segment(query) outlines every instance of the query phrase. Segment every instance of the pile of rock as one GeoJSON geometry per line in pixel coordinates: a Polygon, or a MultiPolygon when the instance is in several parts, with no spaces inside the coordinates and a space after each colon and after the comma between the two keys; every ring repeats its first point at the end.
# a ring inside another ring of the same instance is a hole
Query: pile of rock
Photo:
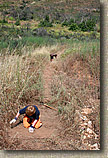
{"type": "Polygon", "coordinates": [[[92,113],[93,112],[92,108],[86,108],[82,109],[82,110],[80,114],[80,122],[79,126],[81,134],[81,139],[82,143],[87,150],[99,150],[99,145],[98,141],[99,137],[94,131],[94,129],[93,124],[91,120],[89,120],[88,115],[92,113]]]}

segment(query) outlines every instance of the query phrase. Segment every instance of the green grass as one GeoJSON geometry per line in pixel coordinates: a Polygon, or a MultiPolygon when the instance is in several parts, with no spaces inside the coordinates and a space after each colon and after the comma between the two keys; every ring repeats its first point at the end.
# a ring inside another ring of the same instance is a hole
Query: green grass
{"type": "MultiPolygon", "coordinates": [[[[50,36],[45,36],[41,37],[34,35],[33,30],[37,28],[37,22],[38,21],[33,21],[33,24],[31,25],[30,23],[29,27],[29,30],[27,30],[27,25],[26,27],[27,21],[19,21],[23,23],[23,25],[17,26],[12,24],[6,23],[2,25],[1,23],[1,30],[2,30],[0,34],[0,50],[5,53],[5,49],[4,51],[2,50],[7,48],[10,50],[10,54],[14,49],[18,49],[18,53],[21,54],[22,54],[21,49],[25,46],[30,46],[30,47],[34,45],[34,47],[42,46],[46,45],[45,46],[56,44],[59,43],[61,44],[68,43],[72,44],[74,42],[79,43],[79,41],[88,41],[86,42],[96,39],[100,39],[100,33],[96,32],[97,31],[87,32],[83,32],[79,31],[75,32],[67,30],[70,28],[66,27],[62,27],[61,24],[54,24],[54,26],[50,28],[51,27],[44,27],[44,28],[50,36]],[[34,29],[35,24],[36,26],[34,29]]],[[[85,51],[86,49],[86,45],[84,49],[85,51]]]]}
{"type": "Polygon", "coordinates": [[[76,40],[68,40],[67,44],[68,42],[68,47],[69,47],[62,55],[61,53],[61,58],[64,58],[69,55],[80,54],[78,55],[88,56],[86,55],[90,56],[89,55],[93,57],[97,54],[96,53],[100,51],[100,40],[96,39],[97,40],[91,40],[87,41],[87,40],[82,41],[76,40]]]}
{"type": "Polygon", "coordinates": [[[22,52],[23,48],[23,47],[27,47],[29,48],[33,47],[35,48],[45,46],[49,46],[57,44],[57,40],[55,39],[54,39],[47,37],[36,37],[32,36],[28,37],[23,37],[22,39],[4,40],[6,41],[2,40],[0,42],[0,47],[2,56],[4,53],[4,56],[6,51],[5,51],[8,47],[10,54],[14,52],[14,50],[18,50],[15,52],[20,55],[24,52],[22,52]]]}
{"type": "Polygon", "coordinates": [[[66,50],[61,56],[63,58],[68,55],[72,53],[73,55],[73,53],[77,53],[85,55],[89,53],[91,53],[94,57],[95,51],[99,50],[99,41],[100,43],[99,39],[86,39],[82,41],[78,39],[67,39],[63,38],[61,39],[57,39],[49,37],[39,37],[31,36],[29,37],[25,36],[27,37],[23,37],[20,39],[18,38],[14,39],[16,38],[10,39],[8,41],[8,37],[6,40],[1,40],[0,42],[0,46],[1,54],[5,54],[5,50],[8,48],[10,52],[10,54],[15,50],[17,50],[17,53],[21,55],[23,53],[22,50],[23,47],[31,47],[31,46],[35,48],[37,47],[48,46],[54,45],[58,43],[59,44],[67,44],[69,47],[70,48],[66,50]]]}
{"type": "Polygon", "coordinates": [[[30,36],[32,37],[25,37],[21,40],[26,41],[27,45],[31,45],[31,44],[39,46],[49,45],[53,43],[53,41],[56,41],[52,39],[51,39],[48,37],[36,37],[30,36]]]}

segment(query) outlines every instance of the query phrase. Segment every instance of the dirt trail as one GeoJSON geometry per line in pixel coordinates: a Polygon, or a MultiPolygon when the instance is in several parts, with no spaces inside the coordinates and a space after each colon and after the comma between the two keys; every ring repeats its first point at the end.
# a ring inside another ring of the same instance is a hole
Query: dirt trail
{"type": "Polygon", "coordinates": [[[57,59],[53,59],[53,60],[52,62],[48,61],[50,62],[46,65],[43,75],[44,81],[44,103],[50,101],[51,99],[51,82],[54,75],[55,70],[55,66],[59,61],[60,55],[64,52],[64,48],[61,49],[61,51],[60,49],[58,53],[57,51],[57,59]]]}
{"type": "MultiPolygon", "coordinates": [[[[99,137],[98,133],[96,133],[94,129],[94,125],[92,117],[95,118],[97,114],[93,114],[94,109],[92,107],[86,106],[81,109],[77,109],[75,113],[74,124],[74,126],[72,127],[65,126],[65,124],[61,123],[61,119],[60,116],[57,111],[48,108],[43,105],[37,105],[40,111],[41,116],[41,120],[43,124],[43,125],[40,129],[35,129],[34,133],[29,133],[28,129],[27,129],[23,127],[23,123],[21,123],[17,126],[8,130],[10,142],[14,143],[15,145],[15,142],[19,143],[16,150],[99,150],[99,146],[97,142],[98,142],[99,137]]],[[[53,80],[53,76],[55,77],[57,73],[54,73],[57,71],[56,66],[59,66],[60,62],[59,63],[60,56],[64,51],[65,49],[63,48],[57,52],[57,59],[55,59],[51,62],[49,61],[45,67],[44,69],[43,76],[44,84],[43,82],[44,90],[44,97],[43,102],[47,104],[52,100],[51,87],[51,81],[53,80]]],[[[72,67],[72,73],[74,74],[72,79],[83,79],[84,77],[82,78],[83,73],[80,61],[76,61],[72,67]],[[80,70],[76,76],[75,74],[76,70],[80,70]]],[[[8,149],[11,147],[9,146],[6,148],[8,149]]],[[[35,104],[32,101],[31,104],[35,104]]]]}
{"type": "MultiPolygon", "coordinates": [[[[9,139],[13,142],[15,142],[17,139],[19,143],[18,149],[16,150],[57,150],[61,149],[60,144],[58,143],[54,143],[57,138],[59,138],[59,130],[60,132],[62,127],[61,125],[59,116],[57,111],[55,111],[46,107],[42,105],[37,105],[40,111],[41,116],[41,120],[43,124],[43,125],[41,128],[37,129],[36,128],[34,133],[29,133],[28,129],[27,129],[23,127],[23,123],[21,123],[17,126],[13,128],[10,128],[9,132],[9,139]]],[[[54,61],[48,63],[45,68],[44,71],[43,75],[44,83],[44,102],[47,102],[51,100],[51,82],[54,72],[54,65],[59,61],[54,60],[54,61]]],[[[19,117],[18,121],[20,119],[19,117]]]]}
{"type": "Polygon", "coordinates": [[[45,68],[43,76],[44,80],[44,103],[47,102],[51,100],[51,83],[54,71],[54,67],[53,67],[52,63],[48,63],[45,68]]]}

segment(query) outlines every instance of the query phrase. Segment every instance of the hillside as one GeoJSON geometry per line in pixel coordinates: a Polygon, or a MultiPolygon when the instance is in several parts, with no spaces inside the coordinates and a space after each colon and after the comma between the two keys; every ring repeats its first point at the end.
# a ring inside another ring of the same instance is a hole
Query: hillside
{"type": "Polygon", "coordinates": [[[0,116],[1,120],[0,124],[1,128],[0,135],[0,149],[3,150],[100,150],[100,2],[97,0],[44,0],[1,0],[0,3],[0,79],[0,116]],[[34,133],[29,133],[28,129],[24,128],[22,118],[22,116],[18,116],[20,117],[15,124],[10,125],[10,121],[15,118],[17,111],[27,105],[35,105],[39,108],[43,125],[40,129],[35,129],[34,133]],[[57,57],[53,59],[51,60],[51,54],[57,57]]]}
{"type": "Polygon", "coordinates": [[[66,44],[61,46],[43,47],[32,50],[31,54],[29,52],[20,56],[16,55],[6,55],[0,58],[1,65],[0,74],[1,79],[0,82],[1,88],[0,97],[2,98],[0,101],[2,115],[0,112],[1,120],[1,130],[0,145],[0,149],[13,150],[100,150],[100,87],[99,66],[100,62],[99,57],[99,41],[95,41],[91,40],[93,41],[87,43],[77,42],[71,43],[71,46],[66,46],[66,44]],[[43,125],[40,129],[35,129],[34,133],[29,133],[27,129],[23,127],[22,120],[22,116],[19,116],[19,118],[15,124],[9,125],[9,121],[14,118],[18,110],[26,106],[27,105],[37,105],[40,111],[41,116],[41,120],[43,125]],[[52,50],[55,50],[57,54],[57,59],[55,59],[51,62],[49,59],[49,55],[52,50]],[[81,51],[86,49],[86,53],[81,51]],[[52,108],[44,106],[47,105],[52,108]],[[95,46],[95,52],[93,51],[95,46]],[[78,47],[80,48],[78,52],[78,47]]]}
{"type": "Polygon", "coordinates": [[[65,19],[76,18],[81,18],[87,16],[99,16],[100,8],[100,2],[97,0],[77,0],[79,1],[71,0],[61,0],[63,1],[55,0],[56,1],[50,0],[46,0],[48,1],[42,0],[24,0],[20,1],[6,0],[5,1],[1,0],[0,5],[0,11],[3,12],[4,10],[6,16],[12,16],[15,18],[19,18],[17,17],[24,19],[24,17],[22,16],[27,16],[25,20],[31,20],[29,19],[39,20],[43,18],[47,15],[49,15],[51,20],[61,21],[61,22],[65,20],[65,19]],[[22,13],[23,15],[21,15],[22,13]]]}
{"type": "Polygon", "coordinates": [[[42,0],[35,0],[37,1],[29,0],[30,1],[25,0],[19,1],[7,0],[3,1],[4,0],[0,1],[0,40],[1,38],[0,47],[2,49],[7,48],[8,46],[12,47],[12,49],[16,47],[18,45],[24,45],[28,44],[29,45],[34,44],[33,39],[28,39],[26,38],[46,37],[46,36],[50,39],[52,39],[48,41],[54,41],[52,40],[58,39],[62,40],[63,38],[68,39],[77,39],[82,40],[86,38],[100,38],[100,4],[98,0],[90,0],[92,1],[80,0],[76,1],[74,0],[70,1],[66,0],[60,1],[58,0],[54,1],[50,0],[46,1],[42,0]],[[30,40],[30,42],[27,41],[30,40]]]}

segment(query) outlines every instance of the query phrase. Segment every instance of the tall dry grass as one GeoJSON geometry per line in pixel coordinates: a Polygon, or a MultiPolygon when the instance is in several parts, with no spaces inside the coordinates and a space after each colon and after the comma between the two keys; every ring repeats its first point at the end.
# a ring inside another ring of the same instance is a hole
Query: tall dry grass
{"type": "MultiPolygon", "coordinates": [[[[92,96],[94,99],[98,97],[99,97],[100,81],[100,53],[99,48],[100,50],[99,41],[92,41],[87,43],[87,41],[77,43],[79,42],[75,41],[77,42],[73,43],[72,44],[62,55],[61,53],[61,60],[56,66],[56,74],[52,82],[52,90],[53,100],[57,100],[58,98],[58,105],[63,105],[67,103],[62,104],[64,100],[65,103],[68,97],[68,99],[67,104],[69,101],[71,106],[75,100],[79,106],[89,105],[89,102],[84,103],[86,102],[83,101],[90,97],[90,96],[86,94],[89,92],[93,94],[92,96]],[[77,93],[78,95],[78,96],[76,95],[77,93]],[[76,99],[73,98],[75,97],[76,99]],[[61,101],[62,103],[59,102],[61,101]]],[[[66,106],[61,106],[63,107],[62,109],[66,106]]]]}
{"type": "Polygon", "coordinates": [[[83,109],[88,107],[93,109],[93,114],[89,115],[89,119],[93,122],[95,132],[99,135],[100,135],[100,58],[99,43],[94,43],[92,42],[87,44],[87,42],[83,43],[79,41],[78,45],[75,43],[69,48],[61,55],[61,60],[56,66],[56,73],[53,79],[52,84],[52,94],[53,98],[51,103],[56,106],[58,106],[58,109],[61,116],[61,121],[63,122],[64,132],[63,130],[63,135],[67,135],[72,136],[74,132],[76,138],[75,138],[79,143],[80,144],[76,145],[76,149],[81,149],[81,134],[78,128],[79,128],[79,118],[77,118],[77,111],[81,112],[82,110],[83,109]],[[75,50],[77,50],[76,52],[75,54],[75,50]],[[86,50],[83,49],[86,48],[86,50]]]}
{"type": "Polygon", "coordinates": [[[2,127],[1,131],[1,135],[0,139],[1,143],[1,149],[8,149],[17,148],[18,140],[14,141],[14,145],[11,141],[10,143],[8,137],[8,132],[9,122],[16,114],[19,109],[20,108],[24,107],[26,104],[30,104],[37,103],[41,102],[43,98],[43,82],[42,75],[43,69],[45,65],[48,61],[49,60],[48,49],[50,48],[45,47],[43,48],[37,49],[26,52],[26,51],[23,47],[24,51],[24,54],[20,56],[15,52],[13,54],[15,55],[9,55],[8,50],[7,51],[5,56],[1,56],[0,59],[0,113],[1,121],[0,126],[2,127]]]}

